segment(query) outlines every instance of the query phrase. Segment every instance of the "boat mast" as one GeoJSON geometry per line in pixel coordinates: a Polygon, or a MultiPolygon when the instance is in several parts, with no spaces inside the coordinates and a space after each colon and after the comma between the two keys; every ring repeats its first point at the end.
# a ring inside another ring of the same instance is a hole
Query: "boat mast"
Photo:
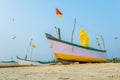
{"type": "Polygon", "coordinates": [[[31,45],[31,52],[30,61],[32,59],[32,55],[33,49],[31,45]]]}
{"type": "Polygon", "coordinates": [[[60,28],[55,26],[56,32],[59,39],[61,40],[61,37],[60,28]]]}
{"type": "Polygon", "coordinates": [[[73,37],[76,24],[76,17],[74,20],[74,24],[72,33],[71,38],[71,42],[73,42],[73,37]]]}
{"type": "Polygon", "coordinates": [[[60,28],[58,28],[58,36],[61,41],[61,37],[60,28]]]}
{"type": "Polygon", "coordinates": [[[104,50],[106,50],[106,49],[103,36],[101,34],[101,40],[102,38],[104,50]]]}
{"type": "Polygon", "coordinates": [[[32,43],[32,37],[27,48],[25,59],[26,60],[27,60],[27,56],[29,48],[30,45],[31,47],[32,43]]]}

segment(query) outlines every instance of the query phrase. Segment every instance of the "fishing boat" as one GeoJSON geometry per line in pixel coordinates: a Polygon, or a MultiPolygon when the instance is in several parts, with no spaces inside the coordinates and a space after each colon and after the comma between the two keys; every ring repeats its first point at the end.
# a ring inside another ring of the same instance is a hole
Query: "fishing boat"
{"type": "Polygon", "coordinates": [[[27,48],[27,50],[25,58],[21,58],[17,56],[17,61],[20,67],[21,66],[35,66],[39,65],[37,66],[42,65],[50,65],[50,61],[46,62],[38,61],[31,60],[32,56],[33,48],[36,48],[36,45],[32,43],[32,39],[31,39],[27,48]],[[27,57],[29,50],[31,54],[31,55],[29,59],[28,60],[28,55],[27,57]]]}
{"type": "MultiPolygon", "coordinates": [[[[58,21],[56,21],[57,23],[57,27],[55,27],[57,34],[57,36],[58,38],[55,37],[50,34],[46,33],[46,36],[49,42],[51,47],[53,50],[54,54],[57,59],[61,61],[61,60],[64,61],[71,61],[86,62],[106,62],[107,60],[107,56],[105,48],[105,47],[104,45],[104,50],[98,49],[97,49],[90,47],[90,41],[88,36],[84,29],[83,28],[80,35],[81,43],[80,45],[73,43],[73,36],[75,28],[76,23],[76,19],[75,17],[74,24],[71,38],[71,42],[65,41],[61,39],[60,30],[60,28],[58,28],[58,21]]],[[[56,9],[56,15],[60,18],[62,18],[62,14],[60,10],[59,11],[57,7],[56,9]]]]}
{"type": "MultiPolygon", "coordinates": [[[[46,36],[49,42],[51,47],[53,50],[54,54],[57,59],[61,61],[61,60],[64,61],[71,61],[86,62],[106,62],[107,60],[107,56],[105,48],[103,49],[105,50],[97,49],[93,48],[89,46],[90,44],[89,38],[87,34],[84,30],[85,29],[82,29],[82,33],[80,35],[80,39],[82,39],[82,41],[81,45],[80,45],[73,43],[73,36],[75,28],[76,23],[76,19],[75,17],[74,24],[71,38],[71,42],[65,41],[61,39],[60,30],[60,28],[58,28],[58,20],[55,21],[57,21],[56,25],[57,23],[57,27],[55,27],[57,34],[57,38],[53,36],[50,34],[46,33],[46,36]]],[[[56,8],[56,15],[61,18],[62,16],[62,15],[61,11],[56,8]]]]}
{"type": "Polygon", "coordinates": [[[76,61],[79,62],[83,62],[98,63],[105,62],[107,61],[107,57],[106,50],[101,50],[90,47],[83,46],[76,44],[75,44],[72,42],[65,41],[55,37],[50,34],[46,33],[46,36],[49,42],[51,47],[53,50],[55,57],[59,60],[68,61],[72,61],[72,62],[76,61]]]}
{"type": "Polygon", "coordinates": [[[17,56],[17,60],[20,66],[33,66],[46,65],[50,65],[51,63],[52,62],[48,62],[36,61],[23,59],[17,56]]]}

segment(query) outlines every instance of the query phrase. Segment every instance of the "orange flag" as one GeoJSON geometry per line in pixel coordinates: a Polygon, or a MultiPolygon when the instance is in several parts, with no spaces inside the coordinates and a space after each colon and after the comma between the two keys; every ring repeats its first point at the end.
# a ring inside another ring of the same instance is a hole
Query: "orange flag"
{"type": "Polygon", "coordinates": [[[56,8],[56,14],[61,20],[62,18],[62,14],[58,8],[56,8]]]}
{"type": "Polygon", "coordinates": [[[34,44],[32,44],[32,48],[36,48],[36,45],[34,44]]]}

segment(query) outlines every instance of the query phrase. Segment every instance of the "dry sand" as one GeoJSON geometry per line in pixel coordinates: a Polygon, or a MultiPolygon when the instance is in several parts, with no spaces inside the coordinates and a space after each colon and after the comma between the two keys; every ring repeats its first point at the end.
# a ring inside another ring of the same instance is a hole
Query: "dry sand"
{"type": "Polygon", "coordinates": [[[96,63],[92,64],[93,63],[90,63],[86,64],[78,64],[62,65],[55,65],[43,66],[39,66],[23,67],[18,67],[4,68],[0,68],[0,80],[120,80],[120,63],[98,63],[100,64],[96,63]]]}

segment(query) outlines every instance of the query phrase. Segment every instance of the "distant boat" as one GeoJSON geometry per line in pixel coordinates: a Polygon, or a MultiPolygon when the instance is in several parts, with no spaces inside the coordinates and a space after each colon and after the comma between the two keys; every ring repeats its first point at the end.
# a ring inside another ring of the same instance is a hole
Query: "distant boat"
{"type": "Polygon", "coordinates": [[[31,39],[28,46],[25,58],[21,58],[17,56],[17,61],[20,66],[34,66],[39,65],[37,66],[42,65],[50,65],[50,62],[49,62],[35,61],[31,60],[32,54],[32,49],[37,47],[35,46],[37,45],[33,45],[32,43],[32,39],[31,39]],[[27,56],[29,48],[31,49],[31,54],[30,59],[26,58],[29,56],[27,56]]]}
{"type": "Polygon", "coordinates": [[[39,61],[27,60],[21,58],[17,56],[17,60],[20,66],[33,66],[46,65],[50,65],[52,63],[50,62],[45,62],[39,61]]]}
{"type": "Polygon", "coordinates": [[[0,67],[14,67],[18,66],[18,63],[17,62],[12,60],[13,61],[0,61],[0,67]]]}
{"type": "Polygon", "coordinates": [[[53,50],[55,57],[59,60],[71,61],[75,62],[73,61],[84,62],[105,62],[107,61],[107,57],[106,50],[103,50],[95,49],[91,47],[87,47],[75,44],[71,42],[66,41],[56,38],[53,36],[47,33],[46,32],[46,36],[48,40],[50,43],[50,45],[53,50]]]}

